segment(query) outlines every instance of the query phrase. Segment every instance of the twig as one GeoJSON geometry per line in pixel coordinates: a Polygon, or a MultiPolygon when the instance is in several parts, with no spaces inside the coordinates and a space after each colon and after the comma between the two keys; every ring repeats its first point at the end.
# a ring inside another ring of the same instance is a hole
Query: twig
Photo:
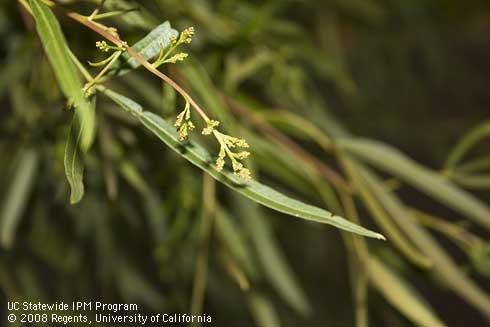
{"type": "MultiPolygon", "coordinates": [[[[185,98],[188,100],[191,105],[199,114],[204,120],[206,122],[210,121],[210,120],[203,110],[187,92],[169,77],[157,69],[150,63],[129,46],[126,47],[128,53],[144,67],[149,71],[163,80],[167,83],[185,98]]],[[[67,16],[71,18],[92,30],[118,46],[124,46],[123,42],[118,35],[109,33],[108,31],[89,20],[84,16],[74,12],[68,12],[67,16]]]]}

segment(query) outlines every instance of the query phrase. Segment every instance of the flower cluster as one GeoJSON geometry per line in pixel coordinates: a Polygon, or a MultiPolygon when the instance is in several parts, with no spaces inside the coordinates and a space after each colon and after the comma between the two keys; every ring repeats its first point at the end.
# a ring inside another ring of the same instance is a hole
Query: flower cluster
{"type": "Polygon", "coordinates": [[[250,170],[244,167],[240,160],[246,159],[251,153],[247,151],[234,152],[229,149],[236,148],[248,148],[249,146],[247,142],[243,139],[224,134],[218,131],[214,130],[213,132],[217,139],[220,144],[220,151],[217,158],[216,163],[216,167],[218,171],[222,170],[225,164],[225,158],[226,156],[230,159],[234,173],[238,176],[246,180],[251,180],[251,175],[250,170]]]}
{"type": "Polygon", "coordinates": [[[165,63],[176,63],[178,61],[182,61],[189,56],[187,55],[189,54],[181,52],[165,60],[165,63]]]}
{"type": "Polygon", "coordinates": [[[126,42],[122,41],[121,44],[116,46],[108,45],[106,41],[98,41],[95,46],[103,52],[108,52],[113,49],[115,51],[107,58],[99,62],[88,62],[90,66],[97,67],[104,66],[104,68],[99,72],[97,76],[84,85],[83,90],[86,97],[91,96],[94,92],[94,86],[101,81],[104,76],[109,70],[123,52],[127,51],[128,45],[126,42]]]}
{"type": "MultiPolygon", "coordinates": [[[[230,149],[241,148],[248,148],[249,146],[245,140],[221,133],[217,129],[221,122],[210,119],[205,115],[201,115],[207,125],[202,130],[202,135],[214,135],[220,145],[220,149],[216,163],[216,168],[219,172],[224,169],[226,156],[230,160],[234,174],[245,180],[251,180],[251,175],[250,170],[246,168],[240,161],[246,159],[251,154],[247,151],[240,151],[234,152],[230,149]]],[[[184,60],[189,54],[181,52],[174,55],[170,56],[177,47],[183,44],[189,44],[192,40],[194,33],[194,27],[189,27],[180,33],[180,37],[171,37],[169,47],[166,51],[161,47],[159,56],[152,65],[156,68],[165,63],[175,63],[184,60]]],[[[184,109],[177,117],[174,126],[176,127],[181,141],[185,140],[188,136],[190,131],[196,128],[191,119],[191,114],[189,101],[185,98],[186,104],[184,109]]]]}
{"type": "Polygon", "coordinates": [[[127,43],[123,41],[121,45],[122,46],[114,46],[108,45],[106,41],[97,41],[95,46],[103,52],[108,52],[111,50],[122,51],[126,51],[128,47],[127,43]]]}
{"type": "Polygon", "coordinates": [[[182,31],[178,40],[174,37],[175,38],[171,39],[171,44],[181,44],[186,43],[188,44],[192,42],[192,37],[194,36],[195,32],[194,27],[191,26],[182,31]]]}
{"type": "Polygon", "coordinates": [[[169,57],[174,51],[177,47],[183,44],[188,44],[192,42],[192,38],[194,34],[194,27],[189,27],[180,33],[179,39],[174,36],[170,38],[170,45],[166,52],[162,45],[160,49],[160,53],[158,57],[152,65],[156,68],[166,63],[175,63],[179,61],[183,61],[188,55],[188,54],[184,52],[180,52],[170,57],[169,57]]]}
{"type": "Polygon", "coordinates": [[[190,106],[188,101],[186,101],[186,104],[184,110],[178,115],[176,120],[174,124],[174,127],[176,127],[178,132],[180,141],[181,141],[185,140],[188,136],[189,132],[193,130],[195,126],[191,120],[191,115],[190,106]]]}

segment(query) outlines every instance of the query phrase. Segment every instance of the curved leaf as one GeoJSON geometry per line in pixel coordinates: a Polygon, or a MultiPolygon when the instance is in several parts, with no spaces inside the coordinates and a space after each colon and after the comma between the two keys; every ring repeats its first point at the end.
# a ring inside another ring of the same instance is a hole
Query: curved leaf
{"type": "Polygon", "coordinates": [[[403,280],[390,270],[374,257],[370,257],[367,264],[367,268],[370,278],[374,285],[392,305],[403,314],[418,326],[429,326],[433,327],[446,326],[429,308],[426,302],[418,296],[418,294],[403,280]]]}
{"type": "Polygon", "coordinates": [[[52,66],[59,85],[63,93],[76,106],[76,111],[80,112],[80,118],[83,122],[83,128],[80,142],[81,146],[84,151],[88,150],[94,138],[95,122],[95,112],[91,110],[89,102],[84,95],[82,82],[79,76],[75,65],[70,58],[70,54],[67,43],[60,26],[56,18],[49,7],[41,1],[37,0],[30,0],[31,9],[36,22],[37,30],[42,42],[47,56],[52,66]]]}
{"type": "Polygon", "coordinates": [[[367,209],[373,218],[380,226],[387,236],[400,251],[403,254],[412,262],[424,268],[428,268],[431,267],[432,263],[422,251],[413,244],[395,223],[392,217],[388,214],[374,194],[368,188],[362,177],[361,172],[362,167],[354,163],[354,161],[347,157],[343,157],[342,162],[353,183],[356,187],[367,209]]]}
{"type": "Polygon", "coordinates": [[[32,149],[28,149],[22,153],[14,174],[12,177],[12,181],[2,205],[2,209],[0,219],[0,242],[3,247],[7,248],[11,246],[15,236],[15,232],[23,212],[27,204],[27,197],[29,196],[36,172],[38,161],[38,154],[32,149]]]}
{"type": "Polygon", "coordinates": [[[248,301],[250,308],[250,310],[257,325],[260,326],[264,326],[277,327],[281,326],[279,316],[274,307],[272,303],[264,296],[258,293],[251,293],[248,297],[248,301]]]}
{"type": "Polygon", "coordinates": [[[254,203],[251,205],[243,198],[236,195],[233,198],[233,203],[237,208],[243,225],[248,232],[255,247],[259,262],[260,262],[264,276],[271,284],[277,293],[290,307],[303,316],[307,316],[311,314],[312,310],[311,305],[298,279],[290,265],[277,240],[268,221],[264,216],[260,207],[254,203]]]}
{"type": "Polygon", "coordinates": [[[150,112],[145,111],[141,111],[141,106],[132,100],[113,91],[107,92],[106,88],[103,92],[120,105],[126,110],[139,119],[143,125],[151,131],[168,146],[192,163],[205,171],[217,180],[236,191],[256,202],[277,211],[308,220],[329,224],[341,229],[361,235],[378,239],[384,239],[383,235],[374,232],[352,223],[341,217],[319,208],[293,199],[277,191],[254,180],[249,182],[245,182],[229,171],[218,172],[213,165],[211,156],[203,147],[192,141],[182,143],[173,127],[160,117],[150,112]]]}
{"type": "MultiPolygon", "coordinates": [[[[84,126],[84,122],[80,116],[79,112],[75,111],[65,149],[64,163],[65,169],[65,174],[70,185],[71,191],[70,200],[71,204],[78,203],[82,198],[84,194],[83,173],[84,173],[83,154],[81,147],[82,133],[84,126]]],[[[93,96],[91,102],[91,106],[95,107],[95,96],[93,96]]]]}
{"type": "Polygon", "coordinates": [[[477,199],[469,193],[459,188],[449,181],[417,163],[399,151],[380,142],[363,139],[342,139],[337,143],[344,149],[365,161],[370,163],[380,169],[399,177],[407,183],[415,187],[449,207],[472,219],[476,222],[490,230],[490,208],[485,204],[477,199]]]}
{"type": "Polygon", "coordinates": [[[451,178],[454,182],[464,187],[471,189],[490,189],[490,174],[466,174],[452,173],[451,178]]]}
{"type": "Polygon", "coordinates": [[[401,201],[387,189],[382,184],[375,174],[360,165],[356,165],[367,185],[399,225],[418,247],[432,260],[433,268],[443,279],[448,287],[452,289],[481,312],[488,318],[490,318],[490,297],[462,272],[445,250],[441,248],[431,234],[414,222],[415,221],[411,214],[405,207],[401,201]]]}

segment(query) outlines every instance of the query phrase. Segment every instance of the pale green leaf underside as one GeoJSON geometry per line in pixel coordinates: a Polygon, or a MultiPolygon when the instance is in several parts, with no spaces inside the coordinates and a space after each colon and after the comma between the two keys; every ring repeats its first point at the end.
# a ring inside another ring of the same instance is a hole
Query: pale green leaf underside
{"type": "Polygon", "coordinates": [[[218,172],[215,168],[211,157],[205,149],[193,141],[189,141],[184,143],[180,142],[177,134],[174,128],[160,117],[150,112],[140,110],[141,106],[129,99],[112,91],[105,90],[104,93],[141,121],[141,123],[151,131],[168,146],[192,163],[205,171],[217,180],[229,187],[254,201],[277,211],[308,220],[332,225],[338,228],[364,236],[380,239],[385,239],[382,235],[369,230],[348,221],[342,217],[333,215],[327,211],[311,205],[292,199],[277,191],[254,180],[249,182],[245,182],[228,171],[218,172]]]}
{"type": "Polygon", "coordinates": [[[84,130],[82,131],[81,146],[83,150],[88,150],[93,140],[94,134],[95,116],[87,100],[84,95],[82,82],[78,75],[76,67],[70,57],[68,46],[59,24],[56,18],[47,5],[38,0],[30,0],[30,5],[36,22],[37,30],[45,50],[47,56],[52,66],[59,85],[63,93],[68,99],[72,101],[84,122],[84,130]]]}
{"type": "Polygon", "coordinates": [[[340,146],[357,157],[381,169],[398,177],[419,190],[436,199],[450,208],[464,215],[490,230],[490,208],[485,204],[477,199],[469,193],[459,188],[449,181],[415,162],[399,151],[380,142],[362,139],[342,139],[337,142],[340,146]]]}

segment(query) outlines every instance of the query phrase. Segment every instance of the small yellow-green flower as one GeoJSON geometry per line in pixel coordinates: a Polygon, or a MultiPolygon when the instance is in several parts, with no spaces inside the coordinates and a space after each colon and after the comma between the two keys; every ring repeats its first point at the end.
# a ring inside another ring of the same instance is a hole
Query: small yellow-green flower
{"type": "Polygon", "coordinates": [[[191,27],[186,28],[185,30],[181,32],[179,40],[179,43],[191,43],[193,35],[195,34],[194,27],[191,26],[191,27]]]}
{"type": "Polygon", "coordinates": [[[206,123],[207,126],[202,130],[202,134],[205,135],[211,135],[215,128],[215,127],[219,126],[220,122],[215,120],[208,120],[206,123]]]}
{"type": "Polygon", "coordinates": [[[178,61],[182,61],[189,56],[187,55],[189,54],[182,52],[181,52],[165,60],[164,59],[164,63],[176,63],[178,61]]]}
{"type": "Polygon", "coordinates": [[[235,176],[236,175],[246,180],[251,180],[251,174],[249,170],[250,169],[245,168],[242,163],[238,162],[233,162],[232,165],[235,176]]]}
{"type": "Polygon", "coordinates": [[[194,130],[195,126],[191,120],[191,115],[189,102],[187,101],[186,100],[186,105],[183,111],[178,115],[174,124],[174,127],[176,127],[178,132],[180,141],[181,141],[185,140],[188,136],[190,131],[194,130]]]}
{"type": "Polygon", "coordinates": [[[216,167],[217,171],[222,171],[223,168],[225,163],[224,159],[226,154],[225,155],[225,151],[224,147],[221,147],[220,150],[218,157],[216,161],[216,167]]]}
{"type": "Polygon", "coordinates": [[[223,169],[225,162],[226,155],[231,161],[233,170],[235,175],[245,180],[251,180],[251,174],[249,169],[245,168],[239,160],[246,159],[250,154],[248,151],[234,152],[229,149],[232,148],[248,148],[249,146],[245,140],[227,135],[215,130],[211,132],[213,132],[217,139],[220,144],[220,151],[216,163],[216,167],[219,172],[223,169]]]}

